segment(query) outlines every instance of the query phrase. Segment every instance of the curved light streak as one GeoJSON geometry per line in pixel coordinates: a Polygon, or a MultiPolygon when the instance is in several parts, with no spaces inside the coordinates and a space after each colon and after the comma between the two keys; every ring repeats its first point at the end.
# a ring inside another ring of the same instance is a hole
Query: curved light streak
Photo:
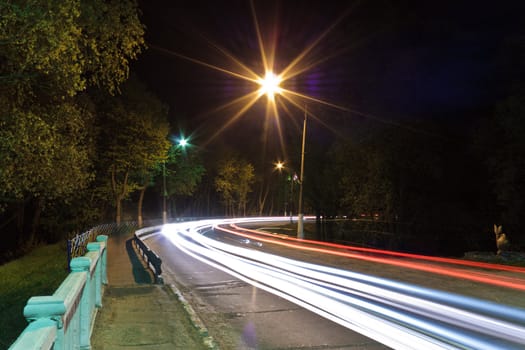
{"type": "Polygon", "coordinates": [[[439,257],[400,252],[370,248],[345,245],[323,241],[313,240],[298,239],[294,237],[290,236],[281,235],[264,231],[245,228],[233,223],[229,225],[237,230],[249,232],[258,235],[289,240],[303,243],[307,243],[341,249],[378,254],[415,259],[452,264],[491,269],[495,270],[525,273],[525,267],[502,265],[490,263],[439,257]]]}
{"type": "MultiPolygon", "coordinates": [[[[380,263],[423,271],[458,278],[470,280],[477,282],[521,290],[525,290],[525,281],[523,278],[503,276],[486,273],[460,270],[455,268],[424,264],[410,261],[389,259],[379,256],[370,256],[349,252],[347,250],[364,251],[384,255],[411,257],[415,259],[442,262],[446,262],[450,264],[463,265],[476,267],[489,268],[496,270],[518,272],[523,272],[523,268],[510,266],[464,261],[456,259],[442,258],[395,252],[366,248],[339,245],[326,242],[307,240],[300,240],[290,237],[276,236],[274,234],[272,238],[263,238],[259,237],[255,239],[265,242],[301,250],[317,252],[337,256],[351,258],[380,263]],[[345,249],[345,251],[340,251],[313,246],[309,246],[308,243],[323,246],[329,246],[341,249],[345,249]]],[[[254,235],[241,233],[235,230],[230,230],[223,227],[217,227],[217,229],[236,235],[252,239],[254,235]]],[[[237,229],[247,231],[251,231],[260,235],[272,235],[247,229],[232,225],[237,229]]]]}
{"type": "Polygon", "coordinates": [[[390,280],[290,259],[225,243],[208,237],[204,234],[218,225],[243,222],[288,220],[287,217],[257,219],[213,220],[165,225],[162,233],[181,250],[194,257],[258,287],[284,298],[335,322],[395,349],[523,349],[525,345],[525,310],[488,302],[477,299],[415,286],[390,280]]]}

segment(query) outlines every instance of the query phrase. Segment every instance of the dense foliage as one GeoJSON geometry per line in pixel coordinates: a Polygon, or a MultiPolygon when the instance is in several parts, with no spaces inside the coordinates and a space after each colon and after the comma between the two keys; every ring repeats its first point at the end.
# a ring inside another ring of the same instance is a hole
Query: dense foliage
{"type": "Polygon", "coordinates": [[[252,164],[243,159],[231,157],[225,159],[220,163],[215,181],[216,190],[221,193],[222,198],[226,211],[226,216],[243,216],[247,215],[248,194],[253,191],[252,186],[255,180],[254,167],[252,164]]]}
{"type": "Polygon", "coordinates": [[[138,186],[138,172],[143,175],[165,158],[168,147],[167,109],[139,83],[133,80],[123,85],[128,80],[130,64],[144,48],[144,28],[140,21],[137,5],[134,0],[112,2],[102,1],[56,0],[45,1],[0,1],[0,149],[0,229],[4,238],[1,255],[8,258],[26,250],[38,243],[56,239],[107,217],[107,208],[116,208],[119,219],[120,201],[138,186]]]}

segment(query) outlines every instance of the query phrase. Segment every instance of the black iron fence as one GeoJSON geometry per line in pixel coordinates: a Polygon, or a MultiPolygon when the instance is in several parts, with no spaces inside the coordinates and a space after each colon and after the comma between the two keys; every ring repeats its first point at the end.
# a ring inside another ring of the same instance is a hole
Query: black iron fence
{"type": "Polygon", "coordinates": [[[84,256],[87,251],[87,245],[88,243],[96,241],[96,237],[99,235],[105,235],[109,236],[113,233],[137,228],[136,222],[126,222],[119,225],[112,223],[104,224],[96,226],[82,233],[74,235],[73,237],[67,240],[67,266],[70,267],[70,262],[73,258],[77,257],[84,256]]]}

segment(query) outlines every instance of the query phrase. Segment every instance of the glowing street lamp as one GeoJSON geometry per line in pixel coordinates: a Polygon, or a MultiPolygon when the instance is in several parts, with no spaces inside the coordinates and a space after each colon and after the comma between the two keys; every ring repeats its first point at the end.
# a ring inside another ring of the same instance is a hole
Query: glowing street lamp
{"type": "MultiPolygon", "coordinates": [[[[304,166],[305,139],[306,135],[306,127],[307,117],[306,104],[305,107],[305,113],[303,127],[302,140],[301,163],[299,184],[300,186],[299,190],[298,213],[297,238],[302,239],[304,238],[304,214],[302,213],[303,207],[302,203],[303,199],[304,166]]],[[[260,85],[259,94],[260,96],[266,94],[268,100],[273,102],[275,94],[279,94],[283,92],[282,88],[280,86],[282,79],[281,77],[274,74],[271,70],[267,70],[264,78],[257,80],[260,85]]]]}
{"type": "MultiPolygon", "coordinates": [[[[167,194],[166,179],[166,161],[164,161],[163,164],[163,215],[162,213],[163,220],[163,224],[167,224],[167,198],[168,192],[167,194]]],[[[186,138],[182,137],[178,140],[177,145],[180,147],[184,149],[188,144],[188,140],[186,138]]]]}
{"type": "Polygon", "coordinates": [[[267,71],[264,78],[258,80],[258,82],[261,86],[259,90],[260,95],[266,94],[269,100],[273,101],[275,94],[278,94],[282,92],[282,90],[279,86],[282,80],[279,76],[277,76],[271,71],[267,71]]]}
{"type": "MultiPolygon", "coordinates": [[[[281,95],[283,104],[287,102],[299,108],[299,101],[310,101],[346,111],[351,111],[346,108],[281,86],[282,83],[308,71],[332,57],[336,56],[336,52],[327,54],[323,51],[322,56],[316,58],[316,48],[321,49],[319,45],[332,30],[348,15],[350,11],[345,11],[332,23],[324,30],[292,60],[278,74],[274,74],[275,52],[278,45],[277,40],[272,40],[268,43],[264,42],[256,12],[255,7],[252,2],[253,21],[261,56],[261,62],[264,69],[264,76],[260,76],[239,59],[216,44],[212,43],[215,48],[237,67],[242,69],[232,69],[194,58],[156,46],[150,45],[155,49],[176,57],[248,82],[259,85],[259,89],[248,93],[224,104],[218,109],[239,105],[240,107],[222,127],[218,129],[211,139],[217,136],[246,113],[264,94],[267,98],[266,117],[268,122],[270,111],[274,111],[281,138],[281,145],[284,150],[284,138],[281,133],[275,96],[277,94],[281,95]],[[266,51],[265,46],[272,49],[266,51]]],[[[301,162],[300,193],[298,232],[298,237],[303,238],[302,194],[304,163],[304,155],[307,112],[305,107],[305,114],[303,130],[301,162]]],[[[291,186],[291,195],[293,198],[293,186],[291,186]]]]}
{"type": "Polygon", "coordinates": [[[188,144],[188,140],[182,137],[182,138],[179,139],[178,145],[182,147],[183,148],[185,148],[188,144]]]}
{"type": "MultiPolygon", "coordinates": [[[[277,161],[275,164],[275,171],[276,169],[279,173],[279,176],[278,189],[280,188],[281,180],[281,176],[283,168],[284,170],[284,165],[285,163],[281,161],[277,161]]],[[[284,215],[285,217],[287,212],[286,193],[284,193],[284,194],[284,215]]],[[[279,190],[278,192],[278,198],[279,196],[279,190]]]]}

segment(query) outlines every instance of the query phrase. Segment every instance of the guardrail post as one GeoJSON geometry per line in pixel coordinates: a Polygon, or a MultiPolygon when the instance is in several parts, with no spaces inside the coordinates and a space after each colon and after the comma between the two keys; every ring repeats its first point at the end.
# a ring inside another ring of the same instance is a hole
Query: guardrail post
{"type": "Polygon", "coordinates": [[[98,253],[98,259],[97,263],[95,267],[94,280],[95,297],[94,302],[96,307],[102,307],[102,284],[101,267],[102,263],[101,258],[101,246],[103,246],[103,243],[97,242],[88,243],[87,248],[88,252],[94,252],[98,253]]]}
{"type": "Polygon", "coordinates": [[[99,242],[103,242],[105,248],[102,253],[101,260],[101,269],[102,283],[105,285],[109,284],[108,283],[107,274],[107,248],[108,236],[106,235],[98,235],[96,239],[98,243],[99,242]]]}
{"type": "Polygon", "coordinates": [[[58,350],[65,350],[65,336],[62,318],[66,311],[65,303],[59,298],[52,296],[36,296],[30,298],[24,308],[23,313],[26,318],[29,322],[34,322],[41,319],[49,319],[56,323],[57,331],[53,349],[58,350]]]}
{"type": "Polygon", "coordinates": [[[91,293],[92,284],[90,271],[91,259],[87,257],[77,257],[72,260],[70,265],[72,272],[87,272],[86,283],[80,301],[80,334],[79,338],[80,342],[80,349],[91,350],[90,340],[91,322],[91,310],[95,300],[92,300],[91,293]]]}
{"type": "Polygon", "coordinates": [[[71,249],[72,251],[71,239],[67,239],[66,243],[67,257],[67,262],[68,272],[71,272],[70,267],[70,262],[72,258],[71,249]]]}
{"type": "Polygon", "coordinates": [[[60,349],[55,344],[57,333],[57,321],[47,318],[41,318],[29,323],[29,324],[21,335],[9,348],[9,350],[13,350],[42,349],[60,349]]]}

